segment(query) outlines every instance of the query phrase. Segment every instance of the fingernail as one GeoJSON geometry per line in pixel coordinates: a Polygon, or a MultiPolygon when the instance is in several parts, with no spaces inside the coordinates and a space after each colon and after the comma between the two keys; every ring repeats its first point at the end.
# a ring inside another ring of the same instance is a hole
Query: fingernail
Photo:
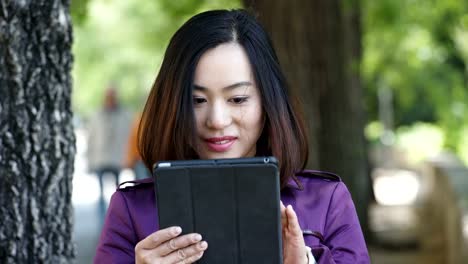
{"type": "Polygon", "coordinates": [[[290,205],[288,205],[287,208],[291,210],[293,210],[292,206],[290,205]]]}
{"type": "Polygon", "coordinates": [[[205,249],[208,245],[206,241],[202,241],[201,243],[200,241],[200,248],[205,249]]]}
{"type": "Polygon", "coordinates": [[[172,234],[175,235],[177,235],[181,233],[182,231],[181,227],[174,227],[172,230],[172,234]]]}
{"type": "Polygon", "coordinates": [[[202,237],[200,234],[196,234],[192,237],[192,241],[195,242],[201,241],[202,237]]]}

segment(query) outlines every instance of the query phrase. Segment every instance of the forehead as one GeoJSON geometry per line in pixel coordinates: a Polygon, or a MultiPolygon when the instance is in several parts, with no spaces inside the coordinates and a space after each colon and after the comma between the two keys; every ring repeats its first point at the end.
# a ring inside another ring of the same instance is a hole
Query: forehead
{"type": "Polygon", "coordinates": [[[247,55],[243,47],[236,43],[226,43],[218,46],[205,52],[201,57],[196,67],[194,79],[194,84],[208,88],[216,88],[225,87],[238,82],[253,82],[253,76],[251,66],[247,55]]]}

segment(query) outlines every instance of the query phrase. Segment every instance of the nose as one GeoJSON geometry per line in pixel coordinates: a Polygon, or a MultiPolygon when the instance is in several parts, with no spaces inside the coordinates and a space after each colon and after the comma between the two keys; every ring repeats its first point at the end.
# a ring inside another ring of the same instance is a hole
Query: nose
{"type": "Polygon", "coordinates": [[[212,129],[223,129],[230,125],[232,121],[231,110],[230,112],[229,107],[222,103],[215,103],[211,108],[209,111],[208,116],[206,122],[207,127],[211,128],[212,129]]]}

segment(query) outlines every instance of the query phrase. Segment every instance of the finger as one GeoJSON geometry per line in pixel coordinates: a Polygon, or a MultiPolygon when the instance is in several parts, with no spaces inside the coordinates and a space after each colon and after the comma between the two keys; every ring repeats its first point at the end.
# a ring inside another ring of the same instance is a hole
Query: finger
{"type": "Polygon", "coordinates": [[[186,264],[193,263],[197,261],[203,256],[204,252],[201,252],[197,254],[187,258],[187,259],[177,262],[177,264],[186,264]]]}
{"type": "Polygon", "coordinates": [[[165,256],[170,254],[180,249],[185,248],[202,240],[202,236],[199,234],[195,233],[191,233],[191,234],[184,235],[170,240],[165,242],[164,244],[157,248],[156,252],[161,256],[165,256]]]}
{"type": "Polygon", "coordinates": [[[281,222],[283,226],[287,224],[286,209],[284,205],[280,199],[280,210],[281,218],[281,222]]]}
{"type": "Polygon", "coordinates": [[[167,261],[170,263],[191,263],[199,259],[202,255],[199,254],[203,253],[207,249],[208,245],[206,241],[202,241],[200,242],[192,245],[188,247],[179,249],[166,256],[167,261]]]}
{"type": "Polygon", "coordinates": [[[289,231],[291,231],[294,235],[298,236],[302,236],[302,231],[299,224],[297,216],[291,205],[288,205],[286,209],[286,214],[288,223],[287,227],[289,231]]]}
{"type": "Polygon", "coordinates": [[[147,249],[152,249],[157,247],[169,240],[178,236],[182,231],[183,230],[179,227],[175,226],[174,227],[170,227],[163,229],[157,231],[148,236],[137,244],[136,248],[147,249]]]}

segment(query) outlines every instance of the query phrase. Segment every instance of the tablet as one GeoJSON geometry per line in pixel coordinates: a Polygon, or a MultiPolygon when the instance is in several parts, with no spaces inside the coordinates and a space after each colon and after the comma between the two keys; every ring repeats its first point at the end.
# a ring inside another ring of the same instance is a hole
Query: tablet
{"type": "Polygon", "coordinates": [[[280,205],[280,186],[277,162],[274,157],[256,157],[252,158],[206,160],[164,161],[154,165],[153,175],[155,182],[155,190],[160,229],[172,226],[181,226],[184,234],[195,232],[200,233],[209,245],[202,258],[198,263],[209,264],[234,264],[261,263],[278,264],[282,263],[282,251],[280,205]]]}

